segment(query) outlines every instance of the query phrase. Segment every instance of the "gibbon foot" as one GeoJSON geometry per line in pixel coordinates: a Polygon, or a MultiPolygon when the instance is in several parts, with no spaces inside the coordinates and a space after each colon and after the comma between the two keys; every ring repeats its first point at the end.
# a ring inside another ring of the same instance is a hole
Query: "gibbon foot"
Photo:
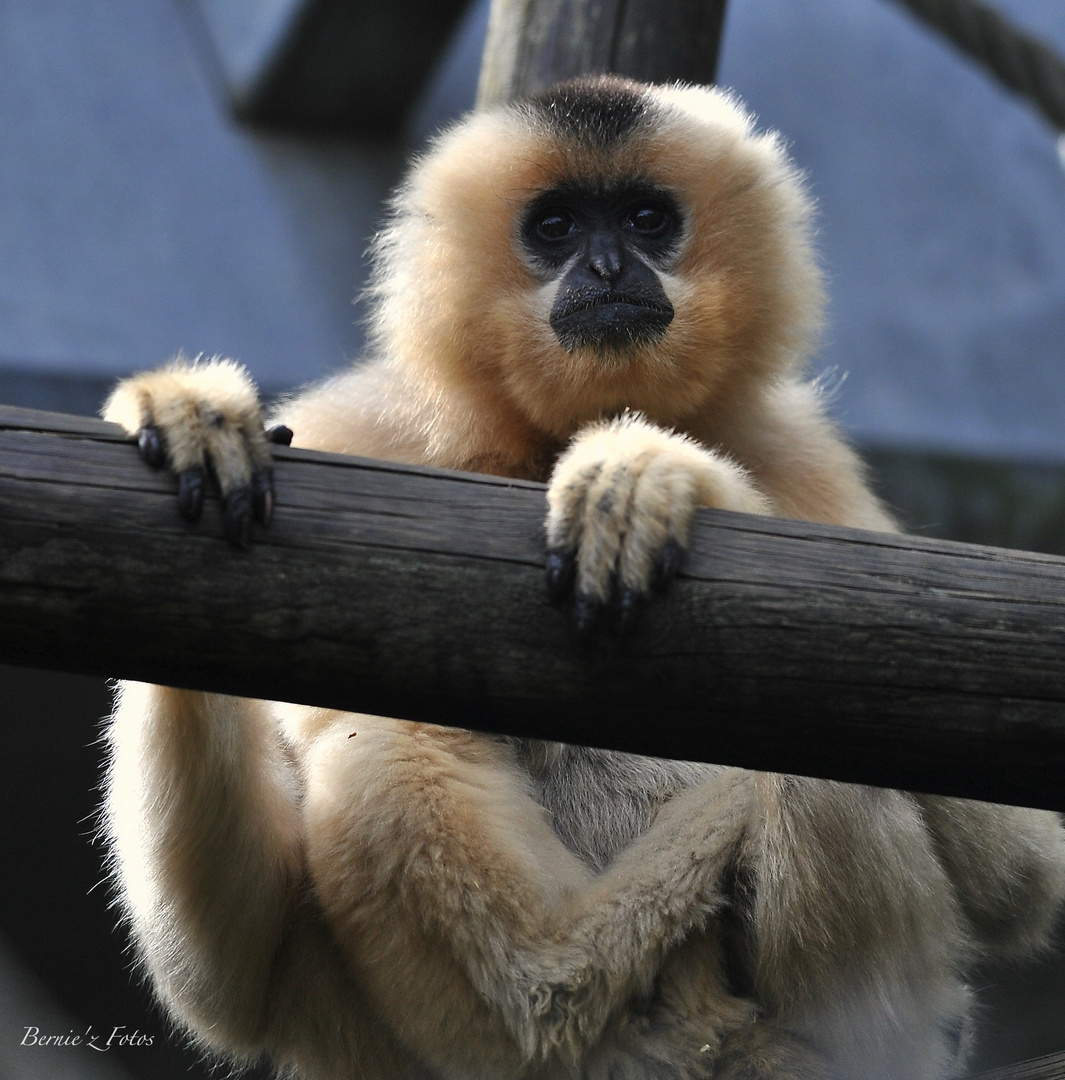
{"type": "Polygon", "coordinates": [[[272,518],[275,501],[270,443],[288,445],[293,432],[280,425],[265,432],[256,388],[244,369],[230,360],[192,361],[178,360],[166,367],[125,379],[116,388],[104,409],[105,418],[117,422],[136,438],[141,456],[153,468],[169,467],[178,477],[178,511],[191,523],[201,517],[208,476],[215,480],[223,503],[225,536],[233,545],[244,549],[251,544],[253,521],[267,526],[272,518]]]}
{"type": "MultiPolygon", "coordinates": [[[[581,1080],[716,1080],[719,1075],[722,1023],[748,1025],[757,1022],[757,1009],[752,1003],[736,998],[729,998],[715,1018],[671,1015],[667,1008],[646,1016],[628,1015],[609,1033],[582,1064],[581,1080]]],[[[784,1075],[779,1080],[791,1080],[784,1075]]]]}
{"type": "Polygon", "coordinates": [[[633,1040],[603,1048],[592,1055],[582,1068],[579,1080],[714,1080],[714,1055],[703,1051],[703,1047],[697,1041],[683,1047],[668,1039],[671,1032],[656,1033],[647,1031],[642,1042],[633,1040]]]}
{"type": "Polygon", "coordinates": [[[723,1040],[715,1056],[713,1080],[844,1080],[821,1055],[793,1037],[762,1021],[733,1032],[723,1040]]]}

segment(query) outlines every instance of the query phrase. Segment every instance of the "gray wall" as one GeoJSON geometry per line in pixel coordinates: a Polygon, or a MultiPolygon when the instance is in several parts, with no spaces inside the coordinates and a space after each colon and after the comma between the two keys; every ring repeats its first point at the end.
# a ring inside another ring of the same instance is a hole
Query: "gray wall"
{"type": "Polygon", "coordinates": [[[273,390],[317,378],[358,354],[362,337],[353,300],[362,278],[362,254],[401,158],[395,145],[256,132],[237,126],[229,115],[195,4],[160,0],[8,0],[0,17],[0,315],[0,400],[94,410],[102,388],[123,373],[160,363],[177,351],[229,354],[247,362],[264,386],[273,390]],[[86,401],[62,385],[75,378],[90,384],[86,401]]]}

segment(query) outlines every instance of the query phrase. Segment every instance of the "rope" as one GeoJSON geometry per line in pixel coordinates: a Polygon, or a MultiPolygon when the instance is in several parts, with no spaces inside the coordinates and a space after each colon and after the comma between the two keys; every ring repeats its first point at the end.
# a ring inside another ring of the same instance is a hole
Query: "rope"
{"type": "Polygon", "coordinates": [[[1065,132],[1065,63],[1054,50],[1037,38],[1020,30],[989,6],[976,0],[895,0],[923,21],[944,35],[961,50],[984,66],[1006,86],[1026,97],[1038,107],[1046,119],[1060,132],[1065,132]]]}

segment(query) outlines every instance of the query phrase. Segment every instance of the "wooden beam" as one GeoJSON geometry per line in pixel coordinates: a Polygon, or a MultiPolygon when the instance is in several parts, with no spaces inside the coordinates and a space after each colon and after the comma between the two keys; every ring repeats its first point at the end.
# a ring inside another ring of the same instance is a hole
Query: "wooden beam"
{"type": "Polygon", "coordinates": [[[0,661],[307,703],[660,755],[1065,809],[1065,559],[707,510],[698,513],[684,574],[621,642],[605,633],[584,647],[573,638],[567,612],[548,602],[543,579],[544,489],[536,484],[292,450],[277,450],[277,518],[246,553],[226,546],[215,501],[195,527],[178,517],[172,477],[148,469],[119,430],[101,422],[0,407],[0,661]]]}
{"type": "Polygon", "coordinates": [[[493,0],[478,92],[478,105],[484,106],[542,89],[557,81],[581,75],[611,73],[649,82],[685,81],[708,84],[714,81],[727,0],[493,0]]]}
{"type": "Polygon", "coordinates": [[[969,1080],[1065,1080],[1065,1051],[995,1069],[972,1076],[969,1080]]]}

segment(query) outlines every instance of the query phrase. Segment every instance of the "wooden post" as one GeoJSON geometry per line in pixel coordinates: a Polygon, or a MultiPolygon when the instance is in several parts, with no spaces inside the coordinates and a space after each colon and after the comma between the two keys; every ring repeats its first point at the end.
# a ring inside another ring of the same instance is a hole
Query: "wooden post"
{"type": "Polygon", "coordinates": [[[218,503],[210,501],[198,526],[188,526],[177,514],[174,478],[148,469],[118,429],[98,421],[0,407],[0,661],[328,706],[652,754],[1065,809],[1065,559],[715,511],[699,512],[684,573],[624,641],[605,632],[586,647],[575,641],[566,611],[549,603],[544,583],[543,485],[292,450],[277,451],[277,519],[245,552],[224,543],[218,503]]]}
{"type": "Polygon", "coordinates": [[[478,106],[484,106],[544,88],[557,81],[581,75],[612,73],[650,82],[683,81],[713,83],[727,0],[493,0],[478,93],[478,106]]]}

